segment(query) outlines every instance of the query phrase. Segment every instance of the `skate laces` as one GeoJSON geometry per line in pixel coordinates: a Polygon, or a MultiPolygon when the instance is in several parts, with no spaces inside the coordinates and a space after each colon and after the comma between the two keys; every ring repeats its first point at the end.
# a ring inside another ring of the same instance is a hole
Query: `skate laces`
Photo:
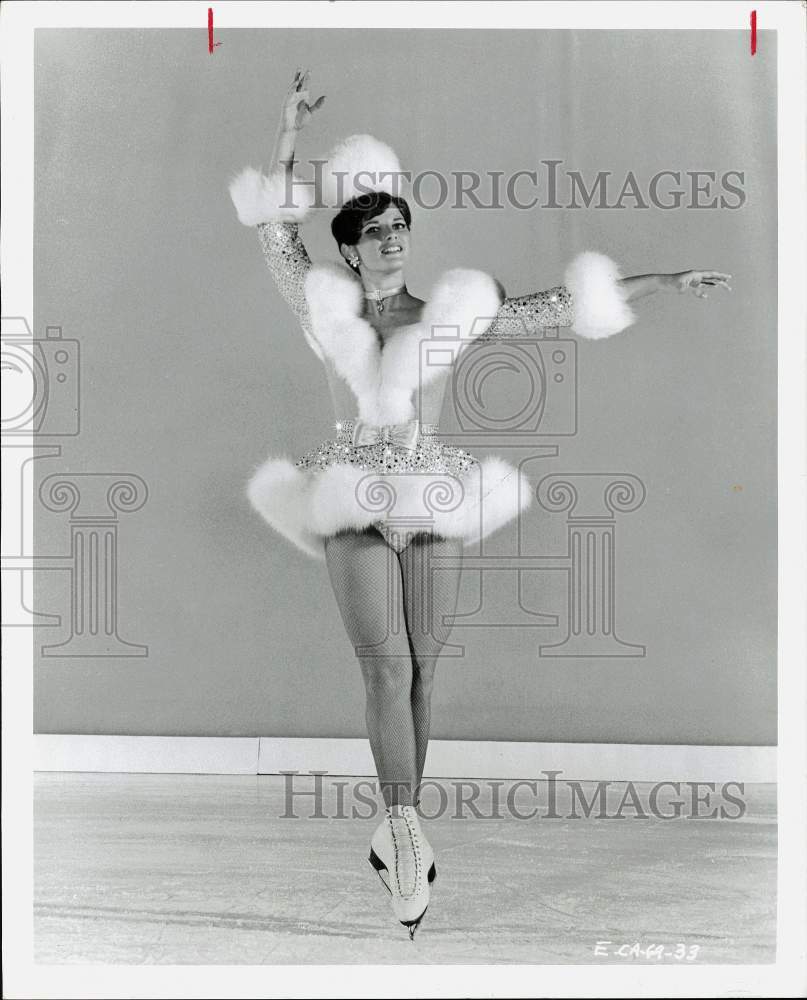
{"type": "Polygon", "coordinates": [[[421,846],[417,831],[410,817],[405,811],[398,815],[389,814],[389,819],[395,853],[395,876],[401,897],[407,897],[418,892],[419,878],[421,871],[421,846]]]}

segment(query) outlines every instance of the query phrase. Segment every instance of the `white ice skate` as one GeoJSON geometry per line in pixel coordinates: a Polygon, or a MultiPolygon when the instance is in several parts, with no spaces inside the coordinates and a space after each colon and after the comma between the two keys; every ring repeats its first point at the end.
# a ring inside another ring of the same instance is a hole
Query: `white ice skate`
{"type": "Polygon", "coordinates": [[[429,885],[433,878],[434,854],[423,836],[417,815],[413,806],[388,807],[384,819],[372,837],[369,861],[390,893],[393,909],[400,922],[406,926],[412,940],[429,904],[429,885]]]}

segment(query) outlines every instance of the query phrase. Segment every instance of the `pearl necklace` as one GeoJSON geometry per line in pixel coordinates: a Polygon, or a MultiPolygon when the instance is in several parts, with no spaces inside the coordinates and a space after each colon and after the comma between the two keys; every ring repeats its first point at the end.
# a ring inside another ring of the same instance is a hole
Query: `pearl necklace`
{"type": "Polygon", "coordinates": [[[383,300],[392,296],[397,295],[406,290],[406,286],[403,285],[392,289],[384,290],[376,290],[364,293],[366,299],[374,301],[376,304],[377,312],[380,313],[384,310],[383,300]]]}

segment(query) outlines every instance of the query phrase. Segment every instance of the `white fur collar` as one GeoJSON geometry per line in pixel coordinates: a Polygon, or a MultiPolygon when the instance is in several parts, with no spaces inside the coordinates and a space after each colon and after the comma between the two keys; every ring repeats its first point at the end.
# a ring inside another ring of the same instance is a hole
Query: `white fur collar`
{"type": "Polygon", "coordinates": [[[357,399],[360,419],[376,424],[402,423],[417,416],[412,400],[414,390],[445,373],[445,367],[421,363],[421,343],[430,338],[438,338],[441,352],[452,349],[455,360],[464,344],[485,332],[497,314],[501,301],[497,285],[490,276],[480,271],[459,268],[446,271],[435,284],[420,323],[402,328],[389,335],[383,345],[379,344],[379,336],[368,320],[362,318],[363,296],[361,281],[337,264],[312,267],[306,278],[306,292],[313,335],[338,372],[349,384],[357,399]]]}

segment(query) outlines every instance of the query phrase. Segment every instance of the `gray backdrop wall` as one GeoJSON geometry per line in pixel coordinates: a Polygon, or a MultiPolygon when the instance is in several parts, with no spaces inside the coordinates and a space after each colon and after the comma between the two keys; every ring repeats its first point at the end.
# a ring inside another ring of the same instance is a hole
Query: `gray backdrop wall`
{"type": "MultiPolygon", "coordinates": [[[[393,144],[408,169],[517,171],[553,158],[590,179],[601,169],[647,182],[657,170],[744,170],[746,203],[738,210],[588,209],[420,211],[413,230],[418,259],[409,288],[424,297],[436,272],[454,265],[494,272],[514,295],[557,284],[571,255],[592,247],[611,254],[627,274],[710,266],[733,273],[735,290],[708,298],[660,296],[638,302],[639,323],[614,339],[579,343],[579,433],[531,472],[608,471],[633,473],[648,487],[645,504],[618,524],[617,609],[621,636],[647,646],[645,658],[538,659],[535,646],[559,638],[566,609],[562,573],[525,574],[525,604],[562,617],[560,629],[464,629],[454,632],[467,654],[442,666],[435,694],[434,735],[441,738],[582,741],[763,744],[776,741],[776,216],[775,38],[764,31],[752,60],[745,32],[218,31],[219,49],[208,55],[204,30],[39,30],[36,44],[35,330],[54,324],[81,343],[81,434],[62,440],[62,457],[39,462],[34,481],[54,472],[131,472],[146,480],[150,496],[140,511],[119,517],[119,630],[122,638],[149,646],[146,658],[35,658],[35,727],[37,732],[210,735],[363,736],[363,686],[324,571],[266,528],[244,499],[243,485],[251,469],[268,453],[300,454],[332,431],[324,376],[264,269],[255,233],[238,224],[225,184],[246,163],[268,165],[281,97],[297,64],[312,67],[312,89],[328,98],[298,153],[316,157],[349,132],[367,131],[393,144]]],[[[37,647],[66,637],[70,588],[65,573],[42,572],[36,578],[36,609],[63,614],[64,627],[36,631],[37,647]]],[[[565,516],[532,509],[527,521],[532,551],[549,554],[565,549],[565,516]]],[[[35,541],[40,554],[69,550],[69,519],[39,506],[35,541]]],[[[304,230],[315,258],[334,258],[325,217],[304,230]]],[[[515,528],[497,534],[488,551],[512,551],[515,528]]],[[[478,584],[472,573],[463,584],[463,607],[473,607],[478,584]]]]}

